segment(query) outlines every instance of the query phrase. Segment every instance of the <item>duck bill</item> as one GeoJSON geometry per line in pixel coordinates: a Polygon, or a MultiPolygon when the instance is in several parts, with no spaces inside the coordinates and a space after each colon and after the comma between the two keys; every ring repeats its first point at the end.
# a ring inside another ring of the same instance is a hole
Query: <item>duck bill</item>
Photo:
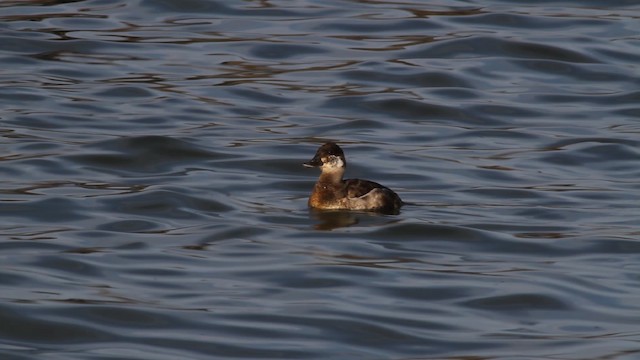
{"type": "Polygon", "coordinates": [[[312,168],[314,167],[318,167],[322,165],[322,162],[319,156],[315,156],[313,159],[307,162],[303,163],[303,166],[312,168]]]}

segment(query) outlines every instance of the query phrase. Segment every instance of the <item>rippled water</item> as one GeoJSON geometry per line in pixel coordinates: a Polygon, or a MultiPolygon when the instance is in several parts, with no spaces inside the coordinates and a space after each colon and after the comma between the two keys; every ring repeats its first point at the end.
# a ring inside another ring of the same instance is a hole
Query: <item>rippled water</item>
{"type": "Polygon", "coordinates": [[[141,0],[85,1],[17,0],[0,2],[0,358],[5,359],[209,359],[216,358],[291,359],[640,359],[640,8],[635,1],[366,1],[326,0],[274,1],[141,0]],[[305,204],[318,172],[301,167],[324,141],[339,141],[349,161],[348,175],[379,181],[397,191],[409,204],[396,216],[342,212],[310,213],[305,204]]]}

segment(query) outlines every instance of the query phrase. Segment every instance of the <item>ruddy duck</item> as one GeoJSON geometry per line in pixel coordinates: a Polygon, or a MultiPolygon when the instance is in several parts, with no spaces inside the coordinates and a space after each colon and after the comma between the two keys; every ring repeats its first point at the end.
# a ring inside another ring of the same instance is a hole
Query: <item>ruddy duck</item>
{"type": "Polygon", "coordinates": [[[397,214],[403,203],[399,196],[387,187],[371,181],[356,179],[343,179],[346,166],[346,161],[343,151],[336,143],[328,142],[319,148],[312,160],[303,164],[307,167],[321,167],[322,172],[314,188],[308,201],[309,207],[326,210],[349,210],[372,211],[388,214],[397,214]]]}

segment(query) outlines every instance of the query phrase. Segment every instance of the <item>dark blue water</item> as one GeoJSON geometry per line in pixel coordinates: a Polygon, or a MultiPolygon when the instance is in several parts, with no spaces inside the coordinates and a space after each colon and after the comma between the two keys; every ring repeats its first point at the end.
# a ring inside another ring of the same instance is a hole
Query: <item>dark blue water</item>
{"type": "Polygon", "coordinates": [[[635,1],[362,1],[328,0],[274,1],[139,0],[55,1],[1,1],[0,7],[0,359],[26,359],[467,359],[629,360],[640,358],[640,4],[635,1]],[[344,212],[308,212],[306,200],[319,173],[301,166],[325,140],[340,142],[349,162],[347,175],[382,182],[409,202],[397,216],[344,212]]]}

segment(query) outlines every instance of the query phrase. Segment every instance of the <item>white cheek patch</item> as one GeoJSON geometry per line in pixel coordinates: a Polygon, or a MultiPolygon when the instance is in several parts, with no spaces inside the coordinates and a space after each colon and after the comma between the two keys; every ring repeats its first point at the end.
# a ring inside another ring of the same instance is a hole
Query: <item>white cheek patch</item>
{"type": "Polygon", "coordinates": [[[330,155],[328,161],[329,162],[326,162],[324,166],[331,169],[339,169],[344,167],[344,163],[340,157],[338,156],[330,155]]]}
{"type": "Polygon", "coordinates": [[[335,162],[335,167],[342,168],[344,167],[344,163],[341,158],[336,156],[335,159],[334,164],[335,162]]]}

